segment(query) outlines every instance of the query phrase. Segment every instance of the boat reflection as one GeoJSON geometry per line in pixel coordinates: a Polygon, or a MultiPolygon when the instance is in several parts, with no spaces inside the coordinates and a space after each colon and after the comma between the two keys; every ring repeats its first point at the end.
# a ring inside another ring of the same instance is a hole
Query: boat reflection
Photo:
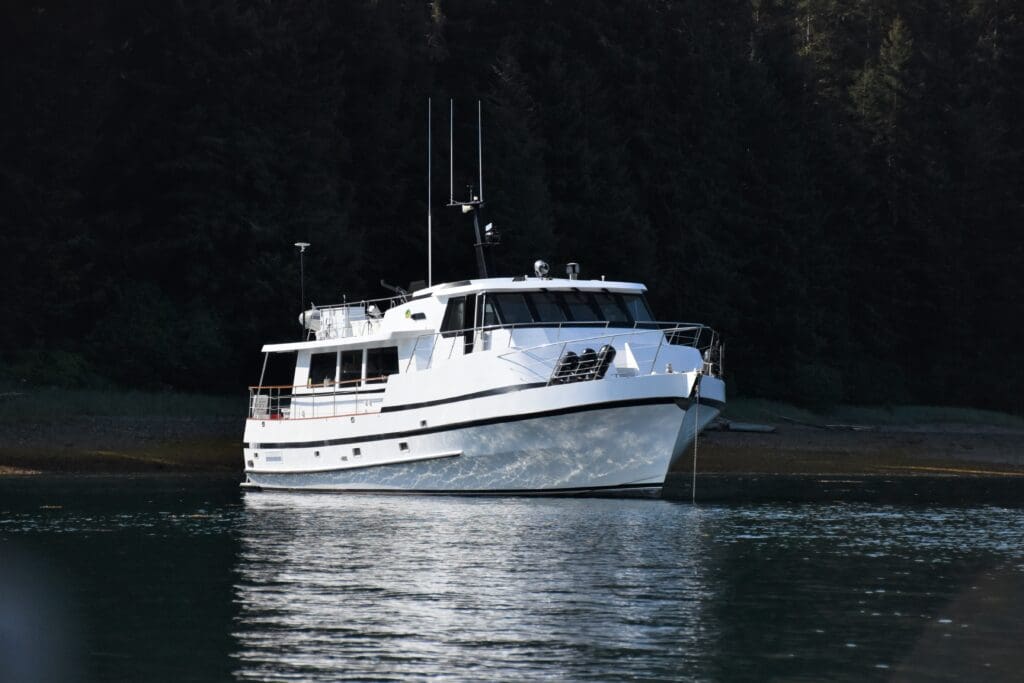
{"type": "Polygon", "coordinates": [[[331,680],[445,675],[459,678],[576,677],[622,678],[639,669],[650,674],[696,673],[688,654],[707,650],[699,641],[714,635],[700,625],[704,585],[700,557],[692,545],[700,540],[700,509],[650,501],[493,498],[351,496],[282,493],[246,494],[237,579],[237,678],[259,680],[331,680]]]}

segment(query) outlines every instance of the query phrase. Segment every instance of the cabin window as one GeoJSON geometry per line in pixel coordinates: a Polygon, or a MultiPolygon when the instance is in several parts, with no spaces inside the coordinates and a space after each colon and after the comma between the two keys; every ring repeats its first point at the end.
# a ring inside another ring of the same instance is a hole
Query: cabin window
{"type": "Polygon", "coordinates": [[[631,320],[637,322],[652,322],[654,318],[643,296],[641,295],[621,295],[625,307],[631,320]]]}
{"type": "Polygon", "coordinates": [[[625,306],[617,296],[602,292],[594,294],[594,300],[601,312],[601,319],[607,321],[614,323],[629,323],[631,320],[625,306]]]}
{"type": "Polygon", "coordinates": [[[442,336],[447,337],[453,336],[467,327],[466,322],[466,296],[452,298],[448,301],[447,308],[442,322],[441,329],[442,336]]]}
{"type": "Polygon", "coordinates": [[[579,322],[593,322],[600,319],[600,315],[591,305],[586,294],[581,292],[565,292],[563,296],[571,320],[579,322]]]}
{"type": "Polygon", "coordinates": [[[333,384],[336,376],[337,356],[337,352],[330,352],[328,353],[314,353],[311,357],[309,372],[309,381],[313,386],[322,385],[333,384]]]}
{"type": "Polygon", "coordinates": [[[341,351],[340,382],[351,382],[361,379],[362,373],[362,350],[356,351],[341,351]]]}
{"type": "Polygon", "coordinates": [[[501,293],[494,295],[494,299],[497,306],[502,324],[507,325],[533,323],[534,319],[523,293],[501,293]]]}
{"type": "Polygon", "coordinates": [[[483,326],[486,327],[495,326],[500,324],[500,320],[493,301],[493,295],[485,297],[483,308],[483,326]]]}
{"type": "Polygon", "coordinates": [[[398,373],[398,356],[397,347],[385,347],[381,348],[367,349],[366,368],[366,382],[380,382],[389,375],[398,373]]]}
{"type": "Polygon", "coordinates": [[[483,325],[521,325],[535,323],[545,324],[570,322],[585,323],[608,323],[620,325],[653,321],[653,317],[642,295],[593,292],[534,291],[530,292],[505,292],[488,294],[483,311],[483,325]]]}
{"type": "Polygon", "coordinates": [[[543,322],[562,322],[566,321],[565,311],[555,294],[550,292],[534,292],[530,296],[539,320],[543,322]]]}

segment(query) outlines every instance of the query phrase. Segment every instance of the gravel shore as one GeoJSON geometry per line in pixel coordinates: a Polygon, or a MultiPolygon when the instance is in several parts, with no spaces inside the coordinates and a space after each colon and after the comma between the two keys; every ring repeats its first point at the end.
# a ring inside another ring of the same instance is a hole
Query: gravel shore
{"type": "Polygon", "coordinates": [[[709,502],[859,502],[905,504],[988,504],[1017,506],[1024,503],[1024,430],[976,425],[939,424],[904,426],[865,426],[854,429],[828,429],[777,423],[775,433],[750,433],[707,430],[697,441],[696,477],[692,448],[666,479],[663,498],[709,502]]]}
{"type": "MultiPolygon", "coordinates": [[[[771,473],[776,474],[833,473],[890,474],[951,470],[958,472],[1024,472],[1024,430],[980,425],[956,424],[925,424],[905,426],[863,426],[827,429],[803,425],[774,424],[775,433],[761,433],[709,430],[700,435],[697,445],[697,471],[712,473],[771,473]]],[[[692,454],[679,463],[681,470],[692,471],[692,454]]]]}
{"type": "Polygon", "coordinates": [[[228,471],[241,469],[241,444],[245,418],[201,417],[176,418],[166,417],[91,417],[77,416],[58,421],[8,420],[0,422],[0,474],[51,472],[84,472],[228,471]]]}
{"type": "MultiPolygon", "coordinates": [[[[774,434],[706,430],[697,442],[697,472],[707,475],[807,475],[830,474],[883,475],[919,475],[938,474],[1000,476],[1024,476],[1024,430],[972,425],[943,424],[845,429],[823,429],[800,425],[776,424],[774,434]]],[[[149,417],[74,417],[59,421],[0,421],[0,474],[59,472],[240,471],[243,418],[203,417],[177,418],[149,417]]],[[[680,473],[692,473],[693,461],[690,453],[677,464],[680,473]]]]}

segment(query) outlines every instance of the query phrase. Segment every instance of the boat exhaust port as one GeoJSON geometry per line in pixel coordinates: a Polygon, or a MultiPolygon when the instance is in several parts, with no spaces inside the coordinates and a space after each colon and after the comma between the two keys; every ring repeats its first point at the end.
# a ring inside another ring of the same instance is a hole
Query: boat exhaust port
{"type": "Polygon", "coordinates": [[[550,384],[562,384],[575,382],[588,381],[604,378],[617,353],[613,346],[605,344],[597,351],[591,348],[587,348],[580,354],[567,350],[559,360],[551,377],[550,384]]]}

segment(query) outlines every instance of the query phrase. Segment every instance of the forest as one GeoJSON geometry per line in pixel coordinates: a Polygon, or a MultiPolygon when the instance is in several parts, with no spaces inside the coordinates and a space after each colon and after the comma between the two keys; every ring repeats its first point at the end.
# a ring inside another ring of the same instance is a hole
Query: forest
{"type": "Polygon", "coordinates": [[[707,322],[724,336],[730,395],[773,398],[808,405],[917,403],[972,406],[1024,413],[1021,323],[1024,270],[1024,14],[1007,0],[653,0],[527,1],[475,0],[171,0],[159,2],[11,0],[0,11],[0,289],[0,379],[9,384],[123,387],[237,393],[258,379],[261,344],[297,338],[300,293],[297,240],[311,243],[304,262],[306,299],[319,304],[385,296],[380,279],[403,285],[426,278],[427,100],[433,98],[433,217],[434,281],[473,276],[472,228],[447,203],[448,100],[455,100],[455,192],[458,199],[476,179],[476,101],[481,100],[486,218],[500,228],[499,275],[526,274],[541,257],[559,274],[567,261],[580,261],[584,276],[645,282],[659,319],[707,322]]]}

